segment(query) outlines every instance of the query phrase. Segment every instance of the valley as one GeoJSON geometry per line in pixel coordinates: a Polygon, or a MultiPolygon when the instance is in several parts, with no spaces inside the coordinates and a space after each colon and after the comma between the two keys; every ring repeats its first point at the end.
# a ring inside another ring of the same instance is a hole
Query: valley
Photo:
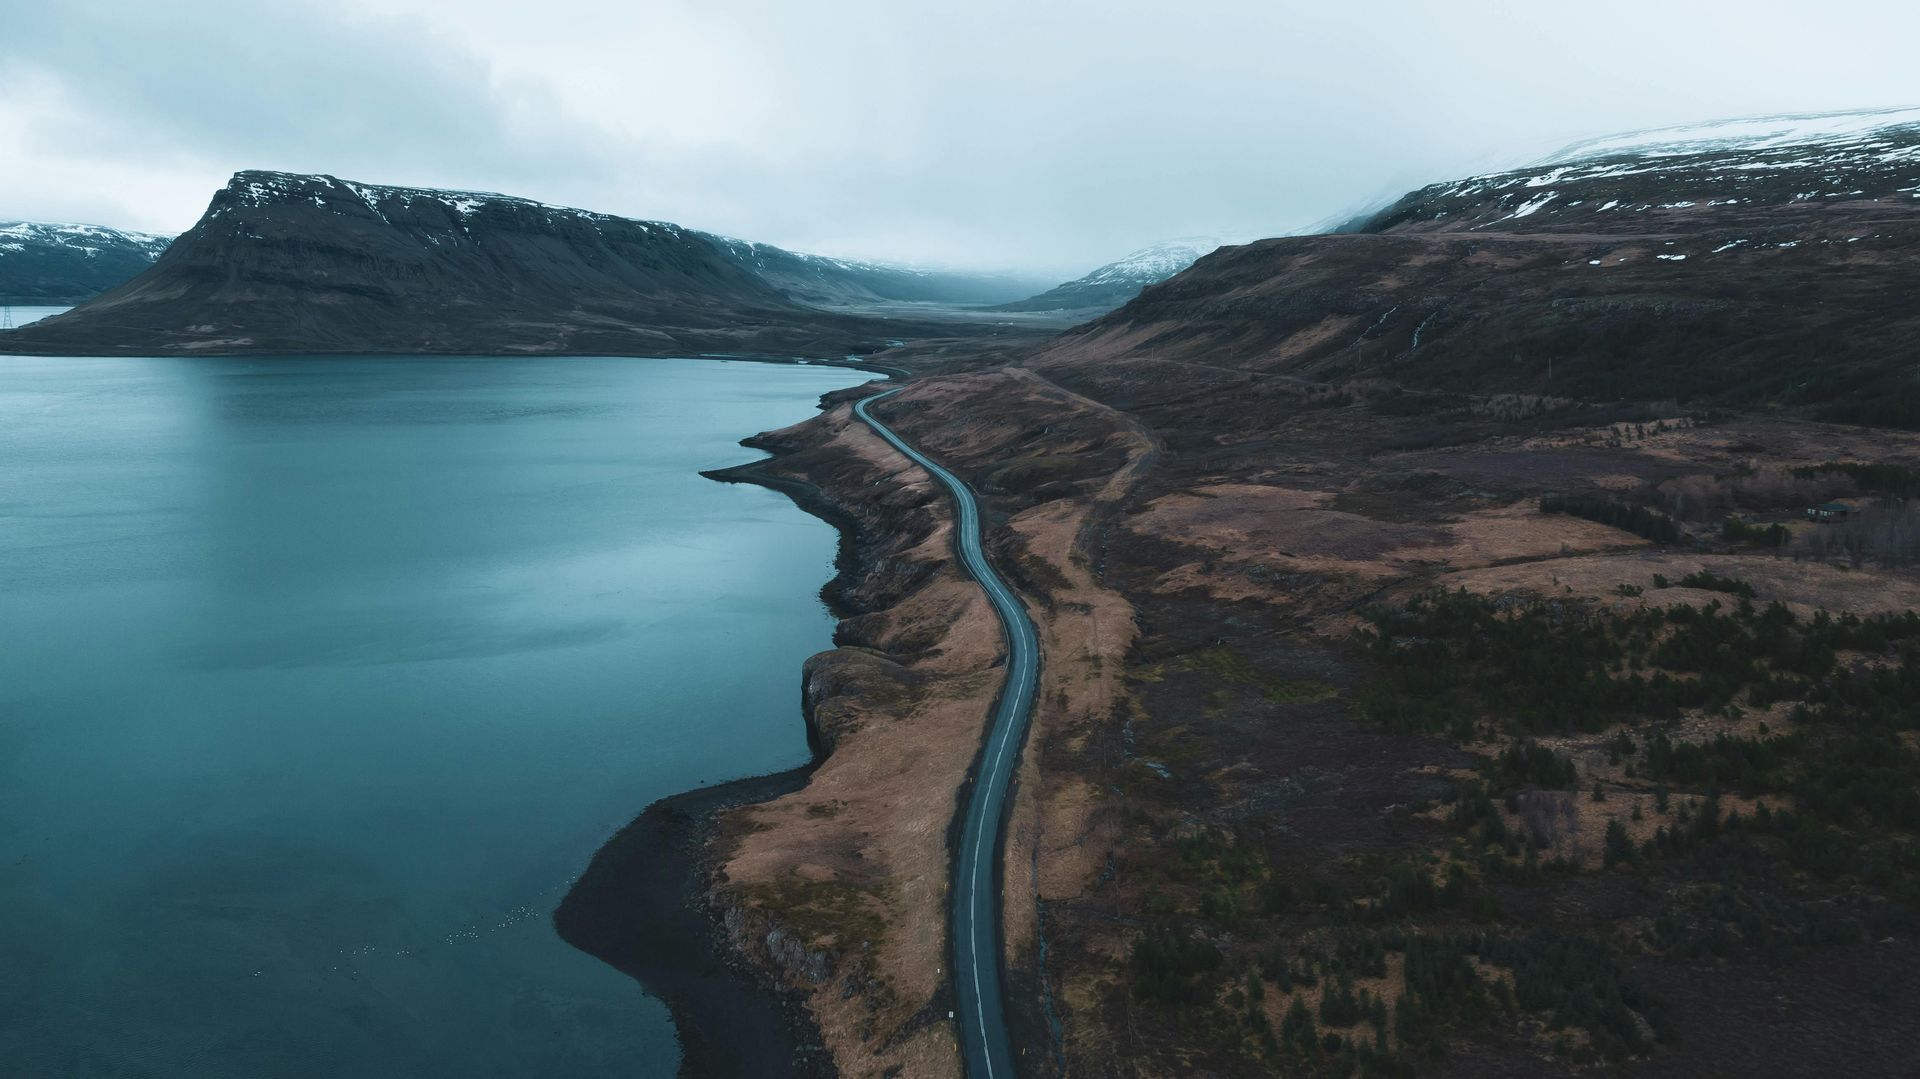
{"type": "MultiPolygon", "coordinates": [[[[1220,252],[1104,319],[1055,338],[903,346],[875,357],[915,375],[888,404],[889,423],[981,492],[994,555],[1039,622],[1045,663],[1003,863],[1011,1017],[1033,1073],[1246,1074],[1520,1075],[1605,1065],[1639,1074],[1780,1073],[1781,1054],[1817,1043],[1822,1065],[1872,1073],[1920,1037],[1906,1013],[1920,987],[1908,926],[1914,842],[1910,632],[1920,589],[1902,492],[1920,475],[1920,435],[1826,421],[1888,398],[1855,387],[1899,384],[1905,308],[1864,289],[1845,314],[1813,301],[1807,316],[1887,334],[1852,354],[1801,350],[1772,323],[1849,279],[1906,265],[1916,208],[1892,191],[1857,205],[1744,207],[1740,222],[1809,237],[1874,219],[1882,252],[1837,242],[1766,263],[1687,260],[1690,278],[1660,277],[1666,245],[1710,252],[1731,225],[1709,214],[1639,232],[1464,240],[1385,234],[1270,241],[1220,252]],[[1575,250],[1646,264],[1608,282],[1605,305],[1566,305],[1541,279],[1575,250]],[[1555,310],[1585,337],[1554,338],[1552,383],[1484,344],[1555,310]],[[1712,338],[1677,292],[1734,297],[1761,321],[1723,320],[1712,338]],[[1878,769],[1844,795],[1826,770],[1875,755],[1878,769]],[[1806,511],[1841,500],[1853,521],[1813,524],[1806,511]]],[[[883,883],[904,877],[867,837],[900,804],[887,788],[829,784],[742,812],[738,852],[778,850],[801,891],[766,888],[723,870],[715,888],[768,924],[799,927],[808,960],[783,969],[812,995],[837,1059],[854,1072],[949,1073],[918,1052],[945,992],[921,979],[940,951],[883,883]]],[[[944,607],[924,553],[944,532],[876,474],[839,397],[819,419],[768,439],[768,473],[805,479],[854,522],[861,581],[834,654],[814,660],[809,701],[848,732],[835,754],[898,761],[896,722],[931,737],[955,699],[939,671],[985,669],[977,620],[944,607]],[[880,556],[877,537],[902,533],[921,555],[880,556]]]]}
{"type": "Polygon", "coordinates": [[[1064,285],[834,259],[509,196],[363,184],[320,175],[242,171],[150,267],[64,314],[0,335],[3,353],[158,357],[182,365],[232,356],[498,355],[526,377],[567,357],[751,356],[891,376],[886,386],[823,370],[817,416],[745,439],[766,457],[702,474],[779,492],[837,529],[831,646],[796,664],[808,761],[765,762],[789,771],[623,807],[640,816],[598,850],[553,916],[562,939],[658,992],[673,1011],[689,1071],[904,1076],[1187,1075],[1892,1074],[1920,1045],[1920,613],[1920,260],[1920,114],[1897,110],[1743,121],[1590,141],[1524,167],[1423,186],[1332,233],[1151,247],[1064,285]]]}

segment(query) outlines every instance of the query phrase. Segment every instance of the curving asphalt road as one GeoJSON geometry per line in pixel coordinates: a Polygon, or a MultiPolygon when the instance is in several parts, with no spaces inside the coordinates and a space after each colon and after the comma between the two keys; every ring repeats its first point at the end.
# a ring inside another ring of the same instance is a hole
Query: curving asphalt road
{"type": "Polygon", "coordinates": [[[985,741],[974,785],[969,793],[952,868],[951,904],[952,964],[966,1073],[976,1079],[1013,1079],[1016,1074],[1006,1021],[1002,983],[1000,855],[1009,788],[1030,716],[1036,681],[1039,649],[1035,628],[1012,592],[992,568],[983,552],[977,503],[969,488],[957,477],[916,450],[868,413],[868,406],[901,391],[895,388],[860,400],[854,406],[854,414],[900,452],[932,474],[949,491],[956,509],[956,549],[963,567],[981,585],[999,616],[1007,642],[1007,675],[985,741]]]}

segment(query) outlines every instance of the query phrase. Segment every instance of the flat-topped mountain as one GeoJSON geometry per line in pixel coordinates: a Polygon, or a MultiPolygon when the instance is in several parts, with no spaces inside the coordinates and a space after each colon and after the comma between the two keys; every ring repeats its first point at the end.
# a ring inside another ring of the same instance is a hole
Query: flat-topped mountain
{"type": "Polygon", "coordinates": [[[172,238],[93,225],[15,221],[0,223],[0,304],[76,304],[121,284],[147,269],[166,248],[172,238]]]}
{"type": "Polygon", "coordinates": [[[872,349],[891,331],[802,307],[719,252],[707,236],[669,223],[633,220],[501,195],[369,185],[326,176],[241,171],[214,197],[203,217],[143,274],[74,310],[0,337],[0,350],[43,353],[398,352],[628,352],[640,354],[734,350],[835,354],[872,349]]]}
{"type": "Polygon", "coordinates": [[[1184,270],[1200,258],[1221,246],[1221,241],[1213,238],[1192,237],[1166,241],[1140,250],[1098,268],[1083,276],[1022,300],[1003,304],[997,309],[1007,311],[1108,311],[1132,299],[1148,286],[1165,280],[1184,270]]]}
{"type": "Polygon", "coordinates": [[[1330,381],[1377,377],[1417,388],[1479,393],[1521,392],[1593,399],[1660,399],[1807,410],[1832,419],[1920,426],[1920,306],[1920,114],[1909,110],[1704,126],[1693,139],[1678,131],[1600,141],[1540,167],[1430,186],[1411,193],[1351,234],[1277,239],[1218,251],[1120,309],[1063,337],[1045,354],[1048,361],[1106,367],[1102,379],[1133,378],[1117,360],[1167,360],[1330,381]]]}

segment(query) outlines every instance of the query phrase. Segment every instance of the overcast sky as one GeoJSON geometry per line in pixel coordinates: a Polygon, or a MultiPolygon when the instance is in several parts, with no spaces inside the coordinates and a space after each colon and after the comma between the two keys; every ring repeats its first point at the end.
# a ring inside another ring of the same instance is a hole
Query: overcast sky
{"type": "Polygon", "coordinates": [[[1156,240],[1189,235],[1265,236],[1301,230],[1423,183],[1529,161],[1585,135],[1726,116],[1920,104],[1920,6],[1907,2],[1515,2],[1107,0],[536,0],[62,0],[7,6],[0,28],[0,218],[82,221],[173,233],[190,226],[228,174],[243,167],[325,172],[363,181],[495,190],[631,216],[661,219],[804,250],[955,266],[1023,268],[1067,277],[1156,240]]]}

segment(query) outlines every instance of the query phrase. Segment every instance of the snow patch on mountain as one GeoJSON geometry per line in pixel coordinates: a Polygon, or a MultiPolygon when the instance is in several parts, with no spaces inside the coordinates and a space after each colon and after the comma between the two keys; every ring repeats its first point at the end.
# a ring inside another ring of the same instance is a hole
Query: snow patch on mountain
{"type": "Polygon", "coordinates": [[[590,223],[620,222],[645,231],[663,230],[675,234],[688,231],[667,222],[639,220],[491,192],[434,189],[360,183],[322,174],[301,174],[249,171],[236,173],[226,188],[227,202],[208,213],[208,218],[218,218],[239,210],[311,202],[314,207],[336,213],[347,207],[363,208],[390,225],[389,209],[397,206],[413,212],[422,203],[444,207],[449,222],[461,226],[477,215],[499,208],[538,210],[551,223],[569,219],[590,223]]]}
{"type": "Polygon", "coordinates": [[[998,309],[1029,311],[1050,310],[1113,309],[1130,300],[1145,288],[1171,278],[1228,242],[1215,237],[1184,237],[1158,243],[1101,266],[1080,278],[1064,283],[1036,296],[1004,306],[998,309]]]}
{"type": "Polygon", "coordinates": [[[1528,218],[1525,229],[1564,228],[1595,221],[1594,215],[1625,215],[1826,200],[1881,198],[1920,187],[1920,107],[1726,120],[1615,135],[1578,142],[1533,165],[1504,172],[1472,176],[1423,188],[1386,213],[1394,223],[1471,219],[1482,229],[1528,218]]]}
{"type": "MultiPolygon", "coordinates": [[[[1545,163],[1581,161],[1624,155],[1648,158],[1685,155],[1706,152],[1750,152],[1813,144],[1844,145],[1873,143],[1889,128],[1920,125],[1920,107],[1750,117],[1689,124],[1610,135],[1576,142],[1546,159],[1545,163]]],[[[1794,164],[1814,164],[1812,159],[1794,164]]]]}
{"type": "Polygon", "coordinates": [[[1141,249],[1113,262],[1100,267],[1069,285],[1154,284],[1174,276],[1222,245],[1224,241],[1210,237],[1187,237],[1166,241],[1141,249]]]}
{"type": "Polygon", "coordinates": [[[31,244],[71,249],[94,255],[105,246],[124,247],[140,251],[150,260],[158,257],[171,241],[171,237],[115,229],[89,224],[0,221],[0,249],[15,252],[26,251],[31,244]]]}

